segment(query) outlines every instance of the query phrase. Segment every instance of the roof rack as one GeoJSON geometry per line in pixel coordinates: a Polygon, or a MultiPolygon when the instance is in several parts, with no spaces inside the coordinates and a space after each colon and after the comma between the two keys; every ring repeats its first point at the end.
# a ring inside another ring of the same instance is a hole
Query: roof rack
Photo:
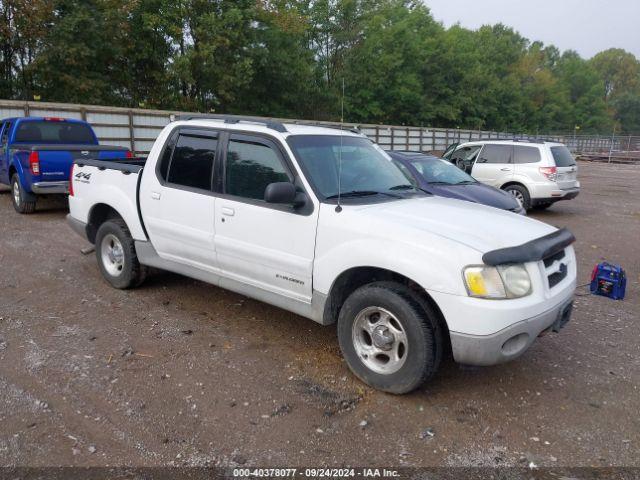
{"type": "Polygon", "coordinates": [[[189,114],[185,115],[171,115],[171,121],[182,121],[204,119],[223,120],[224,123],[235,124],[242,122],[258,124],[261,124],[271,129],[283,133],[288,131],[282,122],[261,118],[253,117],[207,114],[189,114]]]}
{"type": "Polygon", "coordinates": [[[513,138],[484,138],[479,141],[509,141],[523,143],[537,143],[544,144],[544,143],[549,140],[539,139],[533,139],[513,138]]]}

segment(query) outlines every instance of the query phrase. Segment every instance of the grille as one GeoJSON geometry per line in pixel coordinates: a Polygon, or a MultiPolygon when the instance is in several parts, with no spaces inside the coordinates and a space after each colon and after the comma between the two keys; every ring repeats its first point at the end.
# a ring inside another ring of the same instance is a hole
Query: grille
{"type": "Polygon", "coordinates": [[[543,260],[544,262],[545,268],[548,268],[552,266],[555,261],[557,261],[561,260],[565,257],[565,253],[564,250],[561,251],[553,255],[548,257],[543,260]]]}
{"type": "Polygon", "coordinates": [[[564,250],[559,252],[544,259],[543,260],[544,265],[546,270],[547,279],[549,288],[552,288],[559,284],[566,277],[568,273],[568,268],[567,263],[561,262],[558,269],[554,269],[550,272],[551,267],[556,263],[554,262],[560,261],[564,259],[566,255],[564,250]]]}

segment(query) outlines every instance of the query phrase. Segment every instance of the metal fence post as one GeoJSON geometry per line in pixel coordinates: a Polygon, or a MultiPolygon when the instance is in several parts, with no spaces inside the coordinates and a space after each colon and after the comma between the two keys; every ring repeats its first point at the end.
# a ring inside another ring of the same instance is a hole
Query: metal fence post
{"type": "Polygon", "coordinates": [[[613,150],[613,146],[615,135],[615,125],[614,127],[611,139],[610,146],[609,154],[608,163],[611,163],[612,154],[613,150]]]}
{"type": "Polygon", "coordinates": [[[130,146],[131,152],[135,155],[136,150],[135,149],[135,135],[134,131],[133,114],[131,110],[128,111],[129,126],[130,142],[130,146]]]}

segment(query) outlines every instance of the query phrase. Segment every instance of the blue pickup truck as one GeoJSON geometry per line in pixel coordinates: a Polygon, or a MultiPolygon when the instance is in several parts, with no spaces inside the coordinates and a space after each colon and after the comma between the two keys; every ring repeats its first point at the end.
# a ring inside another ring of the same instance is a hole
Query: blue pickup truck
{"type": "Polygon", "coordinates": [[[75,159],[89,159],[110,160],[133,157],[131,151],[124,147],[110,146],[101,146],[91,126],[86,122],[78,120],[53,117],[26,117],[22,118],[8,118],[1,121],[0,126],[0,184],[10,185],[13,204],[17,212],[24,214],[33,213],[38,195],[47,194],[67,194],[71,167],[75,159]]]}

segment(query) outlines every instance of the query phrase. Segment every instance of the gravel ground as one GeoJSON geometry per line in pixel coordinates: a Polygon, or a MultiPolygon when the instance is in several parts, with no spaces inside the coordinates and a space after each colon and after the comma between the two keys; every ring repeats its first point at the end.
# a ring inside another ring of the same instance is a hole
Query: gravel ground
{"type": "Polygon", "coordinates": [[[8,190],[0,191],[0,208],[4,215],[0,241],[0,466],[155,466],[160,465],[219,466],[381,465],[392,466],[513,466],[631,466],[640,464],[640,399],[639,312],[640,168],[631,166],[580,163],[583,191],[578,198],[532,216],[550,224],[569,227],[576,234],[580,284],[588,281],[592,266],[602,258],[622,264],[628,272],[627,298],[621,302],[586,295],[577,297],[573,320],[560,334],[541,337],[523,357],[508,364],[489,368],[463,368],[448,360],[435,379],[411,395],[393,396],[367,388],[351,375],[340,356],[334,327],[322,327],[300,317],[210,285],[168,273],[155,273],[142,287],[129,291],[112,290],[101,278],[93,255],[82,256],[83,242],[65,224],[66,205],[62,200],[44,200],[34,215],[21,217],[12,210],[8,190]]]}

